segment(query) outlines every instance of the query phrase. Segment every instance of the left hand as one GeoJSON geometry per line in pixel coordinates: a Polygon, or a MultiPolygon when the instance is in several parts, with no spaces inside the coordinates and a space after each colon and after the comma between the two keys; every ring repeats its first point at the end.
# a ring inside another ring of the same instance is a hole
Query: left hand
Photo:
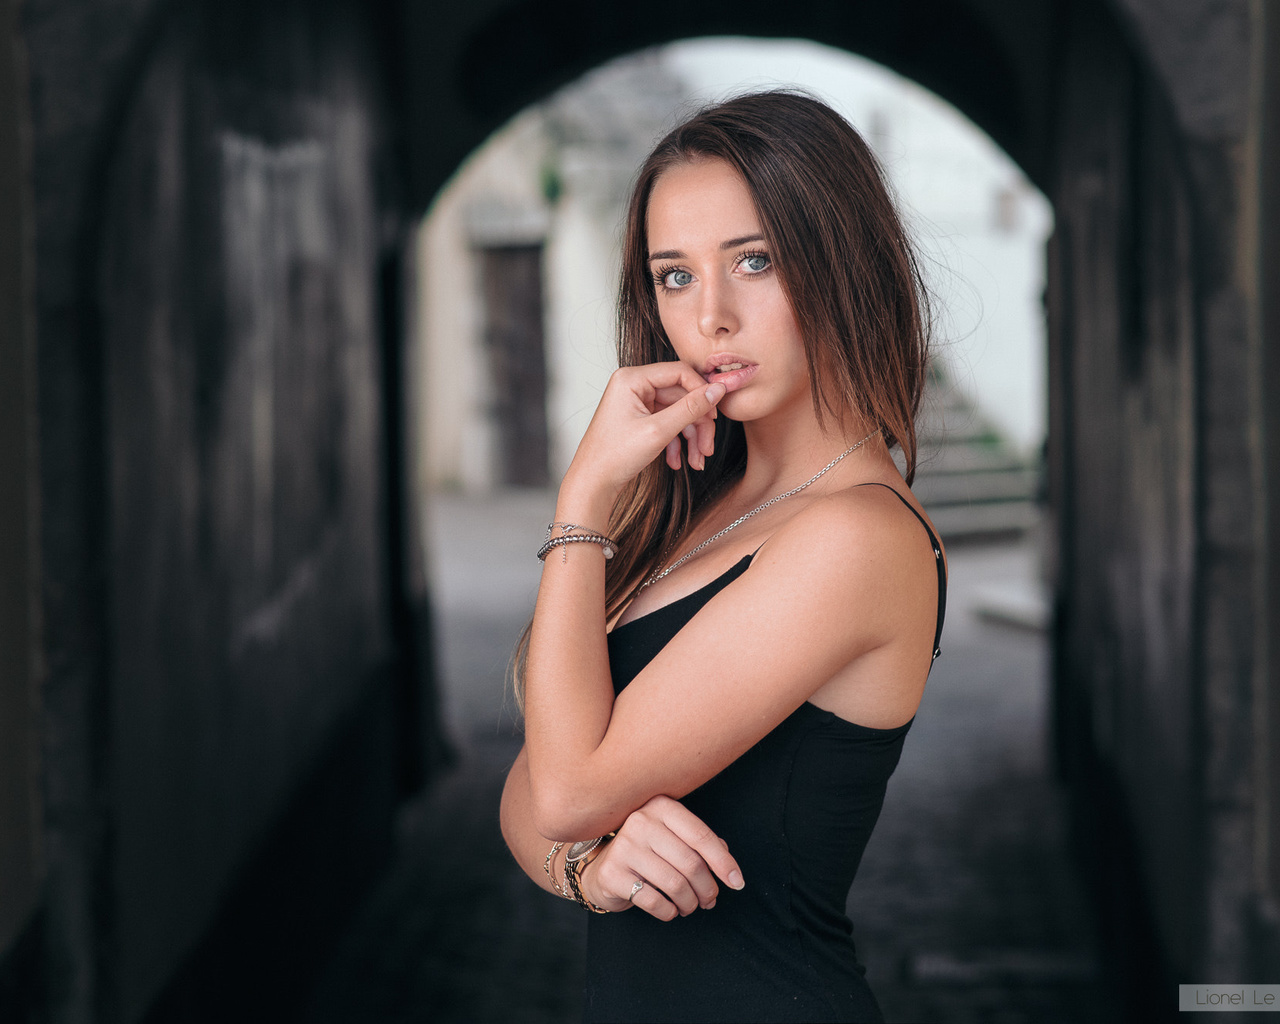
{"type": "Polygon", "coordinates": [[[678,801],[659,794],[627,817],[616,836],[579,876],[585,896],[602,909],[616,912],[636,907],[664,922],[715,906],[719,890],[717,878],[735,890],[743,887],[740,867],[723,840],[678,801]]]}

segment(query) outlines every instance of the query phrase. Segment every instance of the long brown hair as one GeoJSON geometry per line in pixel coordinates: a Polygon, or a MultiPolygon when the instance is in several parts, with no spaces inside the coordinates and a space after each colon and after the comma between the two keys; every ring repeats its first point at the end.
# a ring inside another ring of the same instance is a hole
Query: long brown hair
{"type": "MultiPolygon", "coordinates": [[[[880,427],[887,444],[902,448],[908,484],[914,479],[917,456],[915,420],[924,386],[929,340],[928,299],[915,251],[897,213],[879,163],[861,136],[835,110],[807,95],[787,90],[743,95],[704,109],[661,139],[640,170],[628,206],[618,310],[618,365],[638,365],[677,358],[660,322],[648,256],[647,209],[655,182],[673,165],[708,158],[723,159],[741,175],[753,199],[778,277],[803,336],[815,410],[820,423],[829,414],[843,425],[851,412],[880,427]]],[[[610,616],[683,535],[693,518],[745,470],[746,452],[742,426],[721,415],[717,420],[715,455],[702,472],[672,471],[660,458],[637,477],[616,503],[607,532],[620,543],[618,555],[607,563],[606,608],[610,616]]]]}
{"type": "MultiPolygon", "coordinates": [[[[740,174],[753,198],[774,267],[803,337],[815,411],[820,423],[829,415],[842,425],[853,415],[880,427],[887,444],[902,448],[907,483],[913,481],[917,460],[915,420],[924,386],[930,329],[927,293],[915,251],[897,213],[881,167],[862,137],[835,111],[815,98],[791,90],[746,94],[704,109],[662,138],[641,168],[629,200],[618,303],[618,365],[640,365],[677,358],[662,326],[648,256],[647,211],[654,184],[671,166],[707,158],[724,160],[740,174]]],[[[747,449],[742,425],[720,415],[716,421],[715,453],[702,472],[669,469],[661,457],[639,474],[615,503],[607,533],[618,542],[618,554],[606,563],[606,614],[611,617],[713,500],[744,473],[747,449]]],[[[527,629],[514,659],[518,684],[528,637],[527,629]]]]}

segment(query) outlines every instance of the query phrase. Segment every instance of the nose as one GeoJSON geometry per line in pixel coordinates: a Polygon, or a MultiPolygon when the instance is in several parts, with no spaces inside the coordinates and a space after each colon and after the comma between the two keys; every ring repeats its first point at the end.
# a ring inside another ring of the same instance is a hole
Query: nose
{"type": "Polygon", "coordinates": [[[709,338],[720,336],[735,334],[739,327],[738,315],[733,299],[731,285],[727,282],[718,280],[713,277],[710,281],[703,283],[699,299],[698,322],[700,333],[709,338]]]}

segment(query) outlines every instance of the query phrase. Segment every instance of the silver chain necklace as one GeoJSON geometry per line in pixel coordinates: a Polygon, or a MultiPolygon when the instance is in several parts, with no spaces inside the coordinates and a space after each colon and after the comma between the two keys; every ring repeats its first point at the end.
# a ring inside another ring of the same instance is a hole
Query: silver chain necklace
{"type": "Polygon", "coordinates": [[[721,530],[699,544],[670,565],[650,575],[636,590],[637,595],[648,586],[662,579],[696,554],[740,525],[748,519],[774,504],[795,495],[809,487],[849,455],[879,433],[879,428],[855,443],[834,459],[807,481],[794,488],[776,496],[747,512],[721,530]]]}

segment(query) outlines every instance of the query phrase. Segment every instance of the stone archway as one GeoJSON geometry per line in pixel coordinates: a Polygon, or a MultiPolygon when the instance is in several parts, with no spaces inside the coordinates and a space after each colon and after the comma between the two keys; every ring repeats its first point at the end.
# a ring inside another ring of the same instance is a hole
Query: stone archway
{"type": "MultiPolygon", "coordinates": [[[[3,391],[23,413],[0,422],[24,496],[0,504],[2,518],[32,537],[32,509],[40,508],[39,552],[3,578],[4,707],[27,709],[3,722],[6,770],[23,790],[1,808],[0,1013],[27,1019],[127,1020],[160,988],[190,982],[169,969],[186,955],[209,965],[260,922],[207,904],[169,938],[181,944],[200,932],[224,944],[166,950],[164,961],[121,976],[122,917],[114,914],[119,804],[109,780],[138,747],[102,741],[109,689],[112,609],[140,594],[170,615],[184,588],[130,585],[128,557],[111,558],[101,514],[111,492],[130,510],[128,480],[115,479],[106,423],[128,430],[146,420],[133,379],[112,399],[107,368],[186,373],[178,361],[110,360],[98,342],[134,321],[158,332],[190,308],[146,296],[103,331],[93,244],[103,223],[103,174],[117,134],[137,129],[155,192],[134,196],[157,216],[147,230],[197,228],[208,193],[175,191],[166,133],[185,132],[193,178],[238,151],[259,177],[305,171],[306,154],[263,127],[253,145],[204,149],[219,125],[199,114],[228,101],[252,113],[281,102],[322,161],[343,161],[342,110],[384,128],[389,164],[362,162],[356,177],[379,186],[356,218],[379,262],[359,259],[375,307],[396,291],[395,225],[419,213],[455,165],[510,113],[611,56],[679,36],[738,34],[808,38],[872,57],[948,98],[1003,145],[1055,203],[1060,230],[1051,251],[1053,503],[1060,531],[1057,698],[1061,763],[1081,807],[1082,837],[1125,950],[1145,955],[1116,963],[1156,1000],[1150,981],[1256,980],[1280,959],[1280,815],[1276,814],[1280,676],[1272,638],[1280,612],[1279,418],[1267,403],[1280,367],[1274,275],[1280,226],[1265,182],[1276,179],[1280,22],[1270,5],[1251,0],[907,0],[894,4],[741,2],[730,9],[692,8],[664,21],[646,7],[577,0],[479,0],[463,5],[325,2],[220,5],[225,76],[198,62],[170,64],[175,89],[153,94],[152,119],[131,123],[129,104],[179,3],[129,0],[104,13],[89,3],[27,0],[4,27],[26,61],[0,60],[4,181],[16,182],[4,224],[4,351],[32,372],[3,391]]],[[[253,829],[178,895],[223,882],[240,864],[240,911],[294,870],[288,856],[320,832],[290,801],[315,789],[350,737],[370,779],[388,779],[397,700],[365,693],[339,665],[302,672],[314,632],[299,619],[279,648],[296,688],[283,704],[321,715],[297,737],[288,714],[274,722],[292,752],[271,766],[276,794],[253,829]]],[[[338,531],[344,559],[375,547],[400,569],[355,571],[379,578],[361,614],[402,644],[384,658],[351,642],[363,677],[403,674],[405,619],[423,607],[426,586],[408,565],[413,538],[383,506],[385,529],[351,517],[338,531]]],[[[395,462],[396,352],[383,338],[382,432],[366,419],[354,473],[387,493],[395,462]]],[[[215,732],[236,684],[182,704],[180,735],[215,732]]],[[[362,808],[367,835],[386,835],[395,786],[388,780],[362,808]]],[[[134,732],[172,725],[133,683],[134,732]]],[[[157,774],[191,762],[190,752],[159,735],[157,774]]],[[[147,819],[171,839],[200,813],[189,808],[147,819]]],[[[372,329],[381,312],[362,299],[353,336],[372,329]]],[[[195,458],[186,483],[198,495],[213,477],[195,458]]],[[[223,297],[213,279],[194,274],[197,295],[223,297]]],[[[179,269],[133,249],[158,276],[179,269]]],[[[217,375],[205,370],[190,377],[198,397],[217,375]]],[[[285,218],[306,206],[293,195],[277,206],[285,218]]],[[[288,294],[271,290],[264,305],[285,311],[288,294]]],[[[146,942],[168,941],[145,919],[146,942]]]]}
{"type": "MultiPolygon", "coordinates": [[[[1057,532],[1055,731],[1061,769],[1079,803],[1079,835],[1121,959],[1117,973],[1133,979],[1135,999],[1150,998],[1151,986],[1217,973],[1243,977],[1276,933],[1261,924],[1274,909],[1276,854],[1245,837],[1269,835],[1267,764],[1264,641],[1271,606],[1254,596],[1269,573],[1256,537],[1267,520],[1259,472],[1260,393],[1248,383],[1263,349],[1250,267],[1234,258],[1260,211],[1256,169],[1241,162],[1241,147],[1258,144],[1260,119],[1250,104],[1248,39],[1264,25],[1239,3],[1160,4],[1093,0],[1033,6],[992,0],[942,3],[919,0],[889,7],[816,4],[787,10],[753,2],[720,12],[685,11],[678,34],[798,36],[857,52],[921,82],[959,107],[1007,150],[1055,203],[1059,228],[1050,250],[1051,500],[1057,532]]],[[[416,187],[429,196],[460,157],[514,110],[615,54],[671,39],[670,29],[638,9],[528,2],[476,9],[446,44],[425,14],[410,22],[411,40],[434,33],[431,62],[409,83],[416,187]]]]}

